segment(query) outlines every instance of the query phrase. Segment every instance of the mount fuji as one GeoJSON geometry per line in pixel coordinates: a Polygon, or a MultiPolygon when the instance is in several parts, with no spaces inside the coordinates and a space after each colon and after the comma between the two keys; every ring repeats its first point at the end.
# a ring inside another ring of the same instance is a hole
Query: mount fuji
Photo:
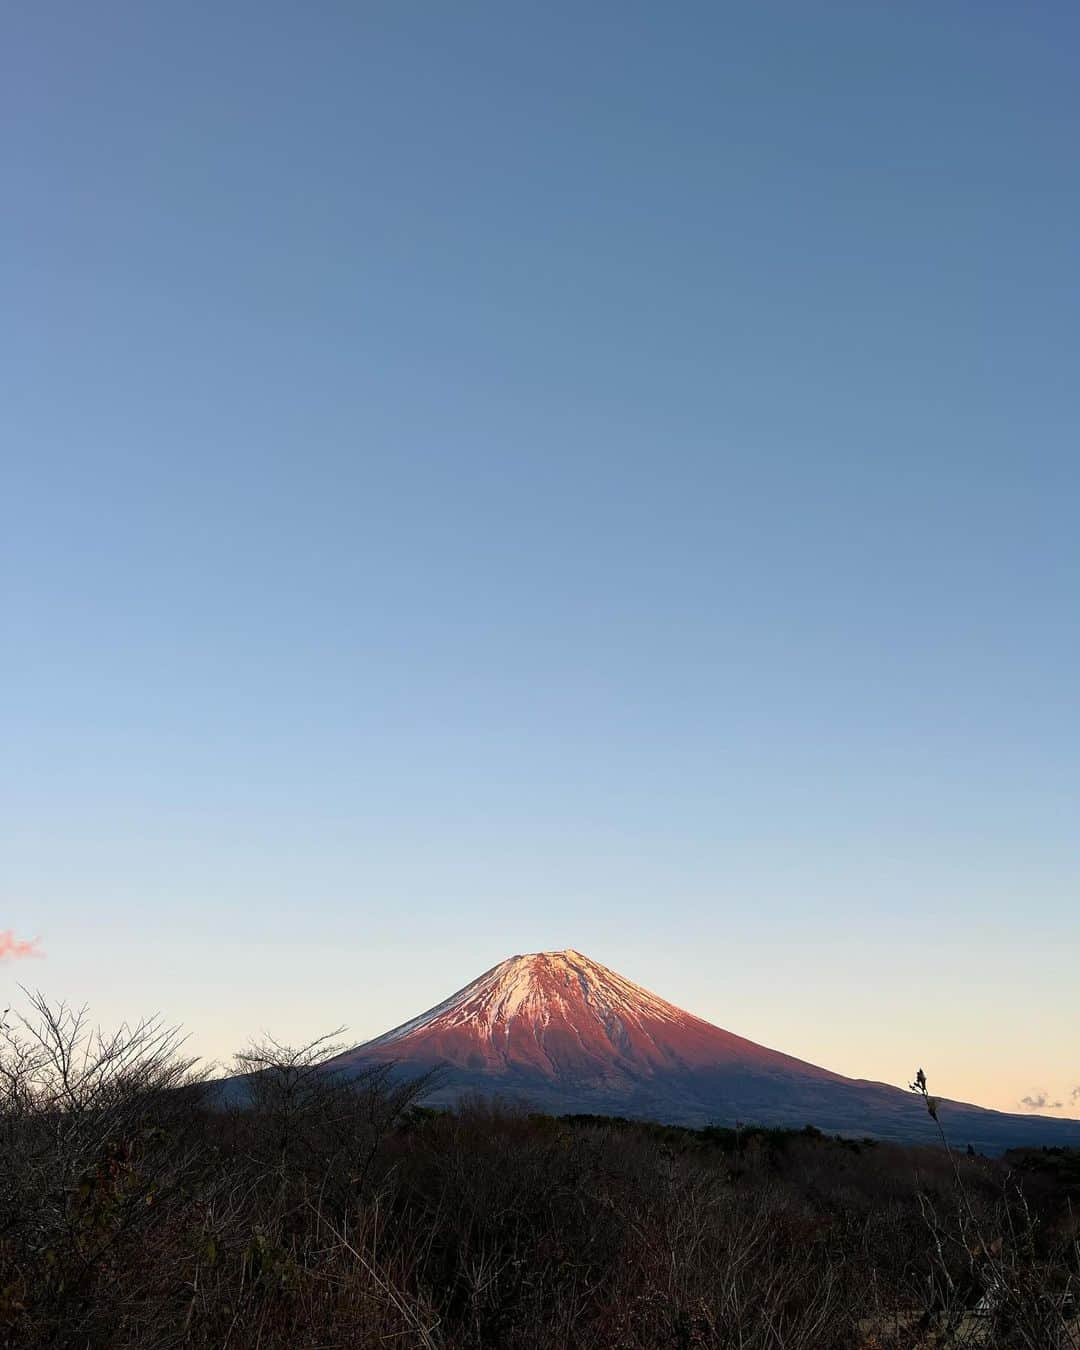
{"type": "MultiPolygon", "coordinates": [[[[694,1126],[743,1122],[798,1128],[810,1124],[828,1132],[912,1142],[938,1143],[938,1131],[920,1098],[895,1086],[841,1075],[752,1042],[694,1016],[577,951],[569,950],[515,956],[503,961],[427,1012],[331,1060],[331,1068],[345,1072],[387,1063],[410,1075],[439,1070],[429,1103],[446,1105],[475,1092],[517,1100],[545,1112],[610,1114],[694,1126]]],[[[993,1153],[1021,1145],[1080,1145],[1080,1120],[1008,1114],[941,1099],[940,1116],[951,1143],[993,1153]]]]}

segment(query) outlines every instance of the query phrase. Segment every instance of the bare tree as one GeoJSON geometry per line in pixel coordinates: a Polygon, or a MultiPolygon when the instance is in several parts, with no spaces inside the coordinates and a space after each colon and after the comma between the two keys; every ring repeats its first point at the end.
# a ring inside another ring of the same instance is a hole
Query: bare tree
{"type": "Polygon", "coordinates": [[[371,1165],[389,1128],[433,1087],[434,1074],[409,1079],[397,1074],[395,1064],[340,1066],[333,1062],[343,1048],[336,1040],[345,1028],[339,1028],[298,1047],[287,1045],[268,1035],[235,1055],[240,1087],[233,1110],[254,1112],[271,1126],[261,1133],[264,1165],[272,1165],[282,1179],[303,1172],[318,1175],[324,1187],[332,1182],[362,1189],[368,1180],[371,1165]]]}

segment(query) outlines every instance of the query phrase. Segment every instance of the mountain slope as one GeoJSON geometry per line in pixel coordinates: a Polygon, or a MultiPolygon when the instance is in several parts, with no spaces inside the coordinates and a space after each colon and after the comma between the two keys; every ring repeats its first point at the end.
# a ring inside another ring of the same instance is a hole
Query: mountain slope
{"type": "MultiPolygon", "coordinates": [[[[440,1068],[439,1087],[430,1100],[447,1103],[471,1091],[521,1098],[542,1111],[619,1114],[693,1125],[746,1121],[789,1126],[812,1124],[827,1131],[929,1142],[938,1136],[918,1097],[885,1084],[851,1079],[746,1040],[692,1015],[575,950],[510,957],[422,1015],[337,1058],[337,1068],[392,1062],[410,1073],[440,1068]]],[[[1003,1114],[961,1103],[943,1102],[941,1114],[953,1142],[991,1151],[1022,1144],[1080,1144],[1080,1121],[1003,1114]]]]}

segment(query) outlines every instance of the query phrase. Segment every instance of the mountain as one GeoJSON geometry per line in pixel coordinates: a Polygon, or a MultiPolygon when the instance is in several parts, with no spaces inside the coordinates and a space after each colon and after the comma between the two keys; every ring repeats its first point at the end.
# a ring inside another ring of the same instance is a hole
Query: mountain
{"type": "MultiPolygon", "coordinates": [[[[615,1114],[694,1126],[748,1122],[794,1127],[811,1124],[825,1131],[913,1142],[937,1142],[937,1130],[917,1095],[883,1083],[851,1079],[741,1038],[685,1011],[574,950],[518,955],[503,961],[427,1012],[336,1058],[332,1065],[344,1072],[382,1062],[410,1074],[439,1069],[438,1086],[428,1101],[445,1105],[471,1092],[513,1098],[546,1112],[615,1114]]],[[[940,1116],[952,1143],[992,1153],[1020,1145],[1080,1145],[1080,1121],[1008,1114],[941,1099],[940,1116]]]]}

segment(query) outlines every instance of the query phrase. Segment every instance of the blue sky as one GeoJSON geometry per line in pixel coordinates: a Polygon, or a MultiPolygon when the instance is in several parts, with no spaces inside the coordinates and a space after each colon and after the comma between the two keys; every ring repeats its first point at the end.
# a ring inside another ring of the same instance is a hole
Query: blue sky
{"type": "Polygon", "coordinates": [[[42,938],[45,960],[6,964],[0,976],[88,1002],[105,1021],[158,1008],[215,1059],[266,1027],[293,1040],[344,1022],[358,1040],[417,1012],[510,953],[573,945],[727,1028],[847,1072],[901,1082],[921,1062],[940,1091],[1007,1107],[1039,1089],[1062,1101],[1080,1080],[1080,903],[1078,315],[1077,10],[1063,4],[457,5],[34,4],[4,18],[0,366],[4,453],[3,927],[42,938]]]}

